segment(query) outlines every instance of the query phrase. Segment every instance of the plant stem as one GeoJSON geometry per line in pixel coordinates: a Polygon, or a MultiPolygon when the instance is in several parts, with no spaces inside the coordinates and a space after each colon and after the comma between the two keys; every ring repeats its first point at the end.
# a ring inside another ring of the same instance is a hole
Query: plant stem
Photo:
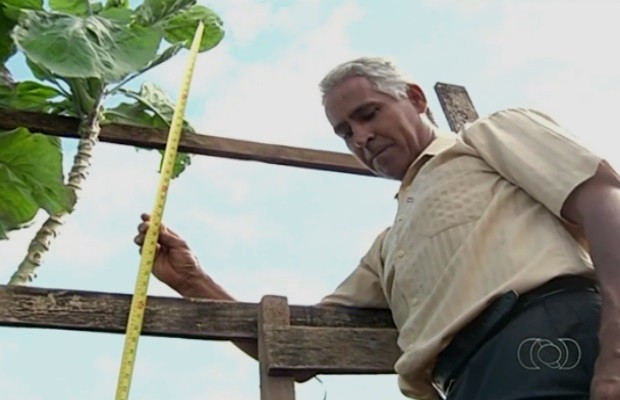
{"type": "Polygon", "coordinates": [[[71,99],[71,94],[66,90],[65,90],[57,79],[51,79],[51,80],[62,94],[68,99],[71,99]]]}
{"type": "MultiPolygon", "coordinates": [[[[91,164],[92,151],[97,142],[100,129],[100,114],[103,95],[100,95],[95,105],[86,117],[82,119],[78,131],[80,138],[77,152],[74,158],[74,162],[68,176],[67,186],[73,191],[77,202],[83,183],[88,175],[88,169],[91,164]]],[[[9,281],[9,285],[26,285],[36,277],[36,269],[41,266],[45,254],[49,249],[50,243],[59,233],[60,227],[64,224],[64,219],[70,212],[55,215],[51,215],[43,224],[29,245],[27,254],[9,281]]]]}
{"type": "Polygon", "coordinates": [[[3,83],[11,87],[15,87],[15,83],[10,72],[7,67],[3,64],[0,64],[0,83],[3,83]]]}
{"type": "Polygon", "coordinates": [[[141,74],[143,72],[139,72],[141,73],[133,74],[128,76],[122,81],[114,87],[106,92],[106,95],[112,95],[116,92],[123,86],[141,74]]]}

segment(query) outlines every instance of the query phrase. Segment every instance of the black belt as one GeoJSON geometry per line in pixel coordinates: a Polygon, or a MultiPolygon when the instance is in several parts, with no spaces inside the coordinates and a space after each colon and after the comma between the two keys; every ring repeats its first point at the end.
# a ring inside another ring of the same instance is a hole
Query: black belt
{"type": "Polygon", "coordinates": [[[514,316],[524,309],[545,298],[555,294],[572,291],[599,291],[598,287],[595,282],[590,279],[580,276],[571,275],[555,278],[544,284],[519,296],[515,291],[511,291],[501,296],[492,303],[454,337],[451,342],[439,355],[432,373],[433,377],[433,385],[444,399],[450,389],[458,372],[484,342],[492,335],[498,332],[506,322],[509,316],[514,316]]]}

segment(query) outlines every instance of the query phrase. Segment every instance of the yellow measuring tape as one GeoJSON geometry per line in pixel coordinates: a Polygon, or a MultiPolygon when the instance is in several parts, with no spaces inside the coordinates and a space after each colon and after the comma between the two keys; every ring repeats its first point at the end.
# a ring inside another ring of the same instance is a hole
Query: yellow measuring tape
{"type": "Polygon", "coordinates": [[[173,115],[166,146],[160,174],[160,178],[150,222],[142,248],[140,264],[127,324],[125,340],[115,400],[128,400],[139,338],[142,328],[147,296],[147,291],[155,255],[161,223],[169,185],[171,179],[184,119],[184,113],[195,63],[201,42],[204,26],[200,21],[191,46],[189,59],[180,94],[173,115]]]}

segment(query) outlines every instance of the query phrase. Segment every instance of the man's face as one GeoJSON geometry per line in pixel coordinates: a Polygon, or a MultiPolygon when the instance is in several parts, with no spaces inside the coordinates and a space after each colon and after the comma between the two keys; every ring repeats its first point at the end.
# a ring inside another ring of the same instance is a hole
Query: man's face
{"type": "Polygon", "coordinates": [[[344,139],[349,150],[363,163],[381,176],[401,180],[410,165],[431,141],[433,133],[429,126],[418,115],[426,109],[426,100],[419,86],[411,85],[409,89],[409,98],[397,99],[376,90],[365,77],[352,77],[343,81],[331,89],[325,97],[325,109],[327,117],[335,132],[344,139]]]}

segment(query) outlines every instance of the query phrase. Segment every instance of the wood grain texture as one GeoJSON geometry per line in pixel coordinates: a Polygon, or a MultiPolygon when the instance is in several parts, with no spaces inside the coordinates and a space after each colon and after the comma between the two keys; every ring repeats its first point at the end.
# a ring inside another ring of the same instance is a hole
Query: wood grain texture
{"type": "Polygon", "coordinates": [[[443,83],[436,83],[435,90],[442,108],[451,130],[457,132],[462,129],[465,123],[474,121],[478,118],[478,114],[465,87],[461,86],[443,83]]]}
{"type": "Polygon", "coordinates": [[[272,296],[264,296],[261,301],[258,308],[258,347],[260,371],[260,388],[261,400],[295,400],[295,395],[294,380],[292,376],[279,376],[270,374],[269,367],[271,363],[270,357],[271,351],[266,335],[273,329],[286,329],[290,327],[290,313],[286,297],[272,296]]]}
{"type": "Polygon", "coordinates": [[[341,329],[314,327],[292,327],[288,329],[270,329],[265,332],[265,338],[269,352],[269,373],[276,375],[290,375],[312,370],[323,374],[394,374],[394,364],[402,352],[396,345],[397,334],[396,330],[380,329],[367,329],[359,328],[341,329]]]}
{"type": "MultiPolygon", "coordinates": [[[[0,285],[0,326],[29,327],[117,333],[124,333],[132,295],[29,287],[4,286],[0,285]]],[[[145,313],[143,335],[216,340],[243,339],[257,339],[257,304],[253,303],[211,301],[207,300],[149,296],[145,313]]],[[[370,310],[349,308],[298,306],[290,306],[290,325],[335,327],[346,328],[350,327],[395,328],[388,310],[370,310]]]]}
{"type": "MultiPolygon", "coordinates": [[[[180,139],[179,151],[195,154],[241,160],[255,161],[272,164],[369,176],[377,176],[350,155],[350,154],[270,144],[185,132],[180,139]]],[[[0,107],[0,129],[13,129],[17,127],[26,127],[31,131],[60,137],[77,138],[78,119],[53,115],[8,109],[0,107]]],[[[163,129],[150,128],[119,124],[104,124],[99,137],[99,141],[153,149],[165,149],[168,131],[163,129]]]]}

